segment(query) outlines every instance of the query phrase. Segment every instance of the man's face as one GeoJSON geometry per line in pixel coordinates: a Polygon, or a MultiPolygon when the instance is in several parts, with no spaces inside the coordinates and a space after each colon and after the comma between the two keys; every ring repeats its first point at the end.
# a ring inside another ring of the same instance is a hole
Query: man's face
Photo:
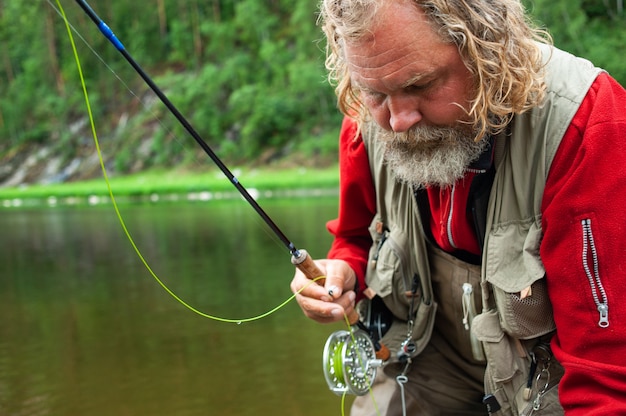
{"type": "Polygon", "coordinates": [[[346,58],[351,76],[351,81],[374,120],[385,132],[380,138],[386,145],[385,158],[399,177],[415,185],[449,185],[462,176],[465,169],[480,153],[485,146],[483,142],[474,143],[475,131],[468,123],[467,111],[473,94],[471,73],[465,66],[455,45],[443,42],[434,31],[424,15],[412,2],[402,1],[384,2],[369,35],[357,41],[350,41],[345,44],[346,58]]]}

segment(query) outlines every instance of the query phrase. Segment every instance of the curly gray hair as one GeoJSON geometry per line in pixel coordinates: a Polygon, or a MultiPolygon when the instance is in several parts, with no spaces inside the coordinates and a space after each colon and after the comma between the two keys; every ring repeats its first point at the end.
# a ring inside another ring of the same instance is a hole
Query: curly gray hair
{"type": "MultiPolygon", "coordinates": [[[[456,45],[463,61],[474,77],[475,96],[468,111],[469,118],[477,128],[476,141],[486,133],[495,134],[503,130],[514,114],[522,113],[541,103],[545,95],[542,56],[536,41],[552,44],[550,34],[532,24],[519,0],[390,0],[411,2],[423,11],[442,40],[456,45]]],[[[377,10],[385,0],[322,0],[320,7],[320,22],[327,39],[326,66],[329,72],[329,79],[335,87],[340,110],[345,114],[353,116],[357,113],[359,122],[365,121],[368,115],[358,96],[358,91],[353,87],[344,54],[344,42],[357,40],[366,33],[376,19],[377,10]]]]}

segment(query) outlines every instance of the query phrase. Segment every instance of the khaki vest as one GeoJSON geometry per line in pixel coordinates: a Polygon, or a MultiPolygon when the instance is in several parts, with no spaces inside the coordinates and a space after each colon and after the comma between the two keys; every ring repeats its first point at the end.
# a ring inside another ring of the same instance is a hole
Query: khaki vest
{"type": "MultiPolygon", "coordinates": [[[[555,327],[545,287],[545,271],[539,253],[541,238],[541,204],[545,183],[552,160],[564,134],[591,85],[601,71],[589,62],[545,45],[541,45],[546,67],[547,96],[543,105],[513,118],[509,135],[502,134],[496,138],[494,162],[496,170],[489,201],[481,270],[483,310],[471,322],[473,336],[482,342],[487,361],[485,380],[486,393],[493,394],[500,404],[502,414],[526,414],[532,408],[534,399],[523,388],[527,380],[530,365],[529,352],[536,339],[553,331],[555,327]],[[521,299],[521,291],[531,295],[521,299]]],[[[363,127],[363,139],[367,150],[376,193],[377,213],[370,228],[373,241],[366,276],[367,285],[380,296],[397,319],[383,341],[392,351],[407,335],[407,319],[410,307],[415,314],[411,335],[416,347],[415,355],[419,354],[430,341],[438,304],[434,300],[427,244],[418,206],[411,187],[396,180],[383,161],[381,144],[375,138],[378,127],[371,123],[363,127]],[[416,294],[412,299],[404,294],[416,288],[416,294]]],[[[552,404],[547,399],[540,403],[541,414],[558,414],[562,412],[556,396],[556,388],[551,388],[552,404]]],[[[558,383],[556,364],[552,368],[551,387],[558,383]]]]}

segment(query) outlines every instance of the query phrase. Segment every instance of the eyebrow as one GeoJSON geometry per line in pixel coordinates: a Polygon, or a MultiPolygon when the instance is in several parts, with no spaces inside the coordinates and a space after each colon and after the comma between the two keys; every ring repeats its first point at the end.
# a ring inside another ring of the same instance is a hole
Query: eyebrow
{"type": "MultiPolygon", "coordinates": [[[[432,76],[434,72],[430,72],[423,74],[416,74],[411,77],[406,81],[402,83],[398,89],[404,89],[432,76]]],[[[366,93],[375,94],[381,94],[381,92],[369,87],[365,86],[358,82],[353,80],[352,82],[355,87],[361,91],[366,93]]]]}
{"type": "Polygon", "coordinates": [[[367,87],[359,83],[353,81],[354,88],[355,87],[360,91],[369,94],[380,94],[382,93],[369,87],[367,87]]]}
{"type": "Polygon", "coordinates": [[[401,85],[402,90],[403,89],[412,86],[420,81],[421,81],[430,77],[433,73],[434,72],[429,72],[431,73],[419,74],[413,76],[401,85]]]}

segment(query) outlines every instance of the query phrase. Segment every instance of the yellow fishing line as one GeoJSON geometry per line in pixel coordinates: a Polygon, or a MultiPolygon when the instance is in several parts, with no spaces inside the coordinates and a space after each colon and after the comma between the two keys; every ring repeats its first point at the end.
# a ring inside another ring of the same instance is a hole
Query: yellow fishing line
{"type": "Polygon", "coordinates": [[[342,394],[341,401],[341,412],[342,416],[345,416],[345,407],[346,409],[345,403],[347,394],[347,390],[342,394]]]}
{"type": "MultiPolygon", "coordinates": [[[[73,52],[84,96],[91,129],[100,165],[110,198],[119,222],[127,238],[138,256],[150,274],[166,292],[181,304],[198,315],[214,320],[227,323],[235,323],[239,324],[259,320],[271,315],[285,306],[294,299],[296,295],[309,286],[304,287],[274,308],[260,315],[247,318],[236,319],[219,317],[205,313],[197,309],[190,305],[178,296],[157,276],[148,263],[135,243],[124,221],[116,202],[107,172],[100,147],[94,119],[91,107],[87,88],[76,46],[70,25],[60,1],[56,0],[60,12],[65,24],[73,52]]],[[[345,409],[347,392],[344,392],[341,399],[341,415],[345,416],[345,409]]],[[[370,393],[378,415],[380,414],[370,386],[370,393]]],[[[310,281],[309,285],[325,278],[325,276],[320,276],[310,281]]],[[[345,313],[344,316],[348,328],[351,327],[348,317],[345,313]]],[[[354,342],[354,335],[352,336],[354,342]]]]}
{"type": "MultiPolygon", "coordinates": [[[[139,258],[151,275],[165,291],[185,307],[199,315],[210,319],[222,322],[239,324],[259,320],[266,317],[279,310],[293,300],[298,293],[306,288],[308,285],[304,287],[299,291],[291,296],[286,300],[270,310],[260,315],[247,318],[241,318],[237,319],[217,317],[203,312],[195,308],[187,303],[168,288],[152,269],[135,243],[123,219],[115,199],[105,166],[99,143],[93,115],[91,108],[88,92],[76,46],[74,40],[69,22],[60,1],[56,0],[58,6],[66,27],[72,48],[84,96],[92,133],[99,161],[103,175],[111,201],[120,224],[126,236],[139,258]]],[[[310,282],[312,284],[326,277],[320,276],[310,282]]]]}
{"type": "MultiPolygon", "coordinates": [[[[369,377],[367,379],[369,386],[369,393],[377,415],[381,416],[381,414],[374,396],[372,388],[373,380],[369,380],[369,377]]],[[[342,416],[345,416],[345,399],[347,394],[347,390],[342,394],[341,406],[342,416]]],[[[344,312],[344,319],[349,329],[352,328],[351,327],[348,315],[344,312]]],[[[352,330],[349,330],[352,342],[356,344],[356,339],[352,330]]],[[[364,364],[361,356],[359,354],[358,358],[362,369],[365,369],[365,364],[364,364]]]]}

